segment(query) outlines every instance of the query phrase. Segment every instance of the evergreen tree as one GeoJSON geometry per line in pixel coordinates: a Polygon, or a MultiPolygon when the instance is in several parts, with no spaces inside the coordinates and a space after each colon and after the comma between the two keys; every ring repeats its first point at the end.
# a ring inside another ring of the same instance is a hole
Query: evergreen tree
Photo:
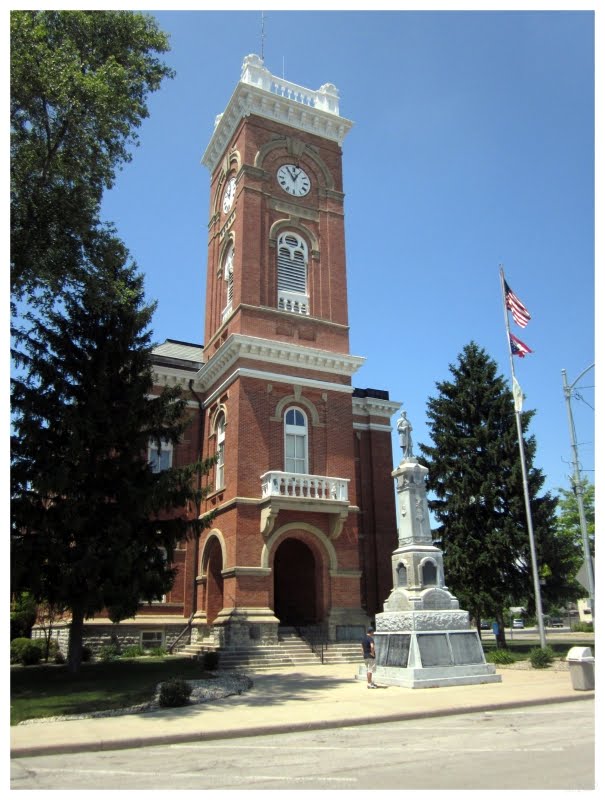
{"type": "Polygon", "coordinates": [[[73,672],[79,670],[84,620],[107,607],[114,622],[133,614],[141,601],[151,601],[170,589],[175,575],[171,563],[176,542],[189,532],[202,529],[209,519],[197,523],[199,494],[194,491],[194,478],[208,470],[208,462],[154,474],[147,462],[148,442],[176,444],[186,425],[185,403],[178,388],[171,388],[152,398],[153,388],[149,324],[155,306],[145,305],[142,279],[127,262],[127,251],[109,230],[98,230],[80,281],[55,309],[29,317],[30,329],[19,331],[13,356],[20,370],[11,382],[13,410],[12,463],[11,481],[14,590],[29,590],[40,600],[72,613],[68,665],[73,672]]]}
{"type": "MultiPolygon", "coordinates": [[[[435,534],[443,551],[446,582],[478,623],[483,616],[494,616],[501,626],[500,644],[504,644],[504,608],[523,602],[531,607],[534,603],[532,573],[516,422],[512,395],[503,378],[497,374],[497,365],[476,343],[470,342],[458,357],[458,363],[449,367],[453,379],[437,383],[438,396],[427,401],[432,445],[419,445],[428,469],[429,506],[439,524],[435,534]]],[[[551,559],[553,564],[552,573],[559,575],[561,555],[553,543],[555,500],[548,493],[539,495],[545,477],[533,464],[536,448],[535,438],[526,434],[534,412],[526,411],[521,414],[532,519],[538,562],[544,569],[549,566],[540,557],[551,559]]]]}

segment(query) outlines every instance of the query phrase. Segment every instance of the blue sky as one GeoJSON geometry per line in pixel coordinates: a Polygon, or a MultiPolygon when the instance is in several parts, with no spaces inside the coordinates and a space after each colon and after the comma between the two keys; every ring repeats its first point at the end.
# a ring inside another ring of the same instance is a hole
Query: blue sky
{"type": "MultiPolygon", "coordinates": [[[[523,331],[511,322],[511,330],[535,352],[514,364],[529,407],[537,411],[531,430],[539,442],[536,463],[545,473],[547,490],[569,485],[571,450],[560,370],[566,369],[570,383],[595,360],[594,303],[594,17],[591,11],[284,11],[268,8],[265,12],[264,60],[271,72],[313,90],[330,81],[340,89],[340,113],[355,123],[343,146],[351,353],[368,359],[353,380],[355,386],[387,389],[392,399],[402,403],[414,427],[413,442],[428,442],[425,405],[465,345],[474,340],[488,352],[511,381],[499,278],[500,263],[510,285],[532,313],[532,320],[523,331]]],[[[159,302],[153,325],[155,341],[171,338],[202,344],[210,176],[200,161],[213,129],[215,116],[223,111],[238,80],[244,55],[261,52],[261,11],[152,11],[173,47],[166,59],[178,74],[150,99],[150,117],[140,129],[140,145],[105,200],[104,216],[113,221],[145,277],[148,297],[159,302]]],[[[594,369],[577,384],[581,395],[572,402],[582,467],[594,481],[594,369]]],[[[394,461],[402,455],[394,442],[394,461]]]]}

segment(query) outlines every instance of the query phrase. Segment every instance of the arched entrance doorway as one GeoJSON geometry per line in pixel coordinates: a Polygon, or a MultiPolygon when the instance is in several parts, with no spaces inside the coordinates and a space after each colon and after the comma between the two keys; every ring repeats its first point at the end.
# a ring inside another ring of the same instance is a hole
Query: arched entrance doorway
{"type": "Polygon", "coordinates": [[[219,540],[214,536],[208,544],[206,555],[206,616],[208,623],[212,623],[222,609],[224,604],[223,599],[223,578],[222,573],[223,565],[222,550],[219,540]]]}
{"type": "Polygon", "coordinates": [[[312,550],[302,541],[295,539],[286,539],[277,548],[274,560],[274,612],[281,625],[295,626],[313,624],[319,621],[317,596],[318,580],[316,560],[312,550]]]}

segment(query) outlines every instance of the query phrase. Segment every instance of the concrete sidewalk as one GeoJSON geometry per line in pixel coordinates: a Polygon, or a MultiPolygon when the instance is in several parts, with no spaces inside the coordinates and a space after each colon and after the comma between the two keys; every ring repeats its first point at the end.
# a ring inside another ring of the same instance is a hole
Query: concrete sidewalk
{"type": "Polygon", "coordinates": [[[364,682],[355,679],[357,667],[353,664],[308,666],[296,670],[278,669],[269,673],[250,673],[254,686],[245,694],[177,709],[164,709],[146,713],[78,720],[46,722],[11,727],[11,757],[22,757],[34,755],[119,749],[180,742],[231,738],[316,729],[353,726],[383,722],[573,701],[594,698],[594,691],[573,690],[569,671],[499,669],[503,682],[476,685],[415,689],[388,687],[368,691],[364,682]]]}

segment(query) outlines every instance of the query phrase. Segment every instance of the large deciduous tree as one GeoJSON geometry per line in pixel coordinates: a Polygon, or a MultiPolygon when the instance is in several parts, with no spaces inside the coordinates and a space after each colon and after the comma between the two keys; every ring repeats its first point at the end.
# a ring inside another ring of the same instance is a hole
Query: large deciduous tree
{"type": "MultiPolygon", "coordinates": [[[[427,402],[431,445],[419,445],[428,469],[429,506],[439,524],[434,536],[441,542],[447,583],[477,621],[488,615],[496,618],[504,630],[503,610],[506,606],[527,603],[531,608],[535,602],[533,587],[522,473],[513,398],[504,380],[497,372],[497,365],[476,343],[470,342],[458,357],[457,364],[450,365],[451,379],[437,383],[438,395],[427,402]]],[[[534,411],[523,411],[521,416],[532,519],[541,574],[546,580],[543,590],[545,596],[560,596],[573,591],[568,551],[560,546],[555,536],[555,499],[548,493],[540,494],[544,481],[543,473],[533,465],[536,449],[535,438],[526,434],[534,411]]]]}
{"type": "MultiPolygon", "coordinates": [[[[557,517],[557,529],[560,534],[572,540],[577,548],[579,561],[578,569],[583,558],[583,548],[580,515],[576,493],[573,488],[569,489],[559,488],[558,512],[557,517]]],[[[585,478],[580,481],[589,544],[591,553],[594,557],[595,517],[595,486],[585,478]]]]}
{"type": "Polygon", "coordinates": [[[148,15],[124,11],[11,11],[11,287],[14,300],[24,297],[30,302],[51,299],[82,266],[81,251],[95,235],[103,190],[112,186],[117,169],[131,158],[130,147],[137,142],[137,130],[148,113],[146,99],[172,71],[156,57],[169,49],[166,35],[158,29],[156,21],[148,15]]]}
{"type": "Polygon", "coordinates": [[[51,606],[71,611],[68,667],[77,672],[80,663],[84,620],[107,607],[114,622],[133,614],[141,601],[151,601],[167,591],[173,583],[172,555],[177,541],[189,533],[199,532],[210,520],[198,518],[200,494],[195,492],[195,475],[206,472],[208,463],[154,473],[147,462],[148,442],[176,444],[185,427],[185,401],[176,387],[154,396],[149,325],[154,307],[144,303],[143,284],[121,242],[108,230],[99,229],[86,261],[86,268],[70,293],[64,293],[62,307],[30,315],[30,327],[18,333],[14,358],[20,369],[12,380],[13,425],[11,486],[14,590],[28,590],[51,606]]]}

